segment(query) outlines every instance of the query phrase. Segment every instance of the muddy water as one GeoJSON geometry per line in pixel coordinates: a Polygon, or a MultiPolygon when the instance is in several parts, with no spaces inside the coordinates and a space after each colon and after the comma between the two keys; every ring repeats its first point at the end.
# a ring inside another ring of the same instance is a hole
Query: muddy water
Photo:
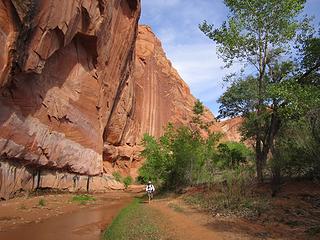
{"type": "Polygon", "coordinates": [[[112,221],[122,208],[126,206],[131,201],[132,197],[127,196],[116,199],[105,199],[101,205],[79,209],[74,212],[58,216],[52,217],[39,223],[33,223],[22,225],[15,229],[4,232],[0,232],[0,239],[3,240],[58,240],[100,240],[102,233],[105,229],[112,221]]]}

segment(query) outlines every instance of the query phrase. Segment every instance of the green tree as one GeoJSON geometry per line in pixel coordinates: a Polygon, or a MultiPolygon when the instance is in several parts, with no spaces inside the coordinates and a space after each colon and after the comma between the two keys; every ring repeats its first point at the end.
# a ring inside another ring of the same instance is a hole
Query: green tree
{"type": "Polygon", "coordinates": [[[193,109],[193,113],[196,115],[202,115],[204,112],[204,106],[202,102],[198,99],[197,99],[194,105],[193,109]]]}
{"type": "Polygon", "coordinates": [[[230,142],[220,143],[218,146],[218,158],[219,163],[217,164],[220,168],[225,169],[233,169],[237,168],[241,164],[245,164],[249,162],[252,158],[252,151],[246,146],[242,143],[234,142],[230,142]]]}
{"type": "MultiPolygon", "coordinates": [[[[231,10],[227,21],[223,23],[221,27],[216,29],[205,21],[199,27],[204,33],[218,44],[218,52],[228,67],[232,66],[236,60],[255,74],[237,80],[220,99],[221,106],[220,111],[221,117],[235,116],[240,115],[245,116],[247,129],[246,135],[254,140],[257,176],[259,182],[263,182],[263,170],[266,164],[268,154],[273,147],[275,139],[280,129],[283,120],[282,116],[289,116],[290,110],[284,106],[291,106],[290,100],[298,99],[292,94],[294,90],[299,90],[298,97],[309,97],[308,93],[309,89],[298,84],[294,75],[294,64],[290,59],[293,55],[292,43],[298,40],[301,32],[307,32],[310,28],[308,17],[299,21],[299,15],[304,8],[305,0],[224,0],[225,4],[231,10]]],[[[317,69],[310,69],[312,73],[317,69]]],[[[298,106],[302,109],[301,105],[293,105],[298,106]]]]}
{"type": "Polygon", "coordinates": [[[189,127],[183,126],[175,128],[171,125],[169,125],[164,133],[158,140],[148,135],[144,136],[143,144],[144,148],[142,155],[146,160],[144,164],[139,171],[140,178],[144,181],[152,180],[162,186],[171,188],[173,187],[196,184],[205,182],[209,182],[213,174],[211,171],[216,158],[216,148],[221,136],[220,134],[209,134],[207,138],[202,137],[199,131],[195,131],[189,127]]]}

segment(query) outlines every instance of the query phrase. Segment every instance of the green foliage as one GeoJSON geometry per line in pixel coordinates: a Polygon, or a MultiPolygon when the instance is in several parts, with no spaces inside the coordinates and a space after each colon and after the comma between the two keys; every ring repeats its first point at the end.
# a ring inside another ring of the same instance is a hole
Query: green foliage
{"type": "Polygon", "coordinates": [[[221,136],[220,134],[210,134],[208,138],[203,138],[198,131],[194,131],[190,128],[184,127],[175,128],[171,125],[169,125],[164,134],[158,141],[153,137],[145,135],[143,140],[144,150],[141,155],[146,158],[146,162],[139,171],[141,180],[142,178],[144,182],[151,180],[159,185],[172,186],[172,187],[177,186],[186,185],[204,182],[208,182],[212,176],[211,170],[216,156],[215,148],[221,136]]]}
{"type": "Polygon", "coordinates": [[[139,199],[134,199],[132,203],[125,208],[121,210],[121,211],[106,230],[103,235],[103,240],[133,240],[138,239],[143,240],[147,240],[170,239],[166,232],[161,229],[160,227],[163,223],[162,219],[159,219],[159,213],[152,208],[148,208],[140,203],[139,199]]]}
{"type": "Polygon", "coordinates": [[[302,119],[298,121],[290,121],[282,131],[276,143],[274,152],[272,160],[270,166],[272,171],[279,171],[282,176],[295,177],[303,177],[320,178],[320,142],[316,135],[313,135],[312,124],[309,119],[302,119]]]}
{"type": "Polygon", "coordinates": [[[240,164],[245,164],[249,162],[253,159],[253,152],[247,147],[242,143],[234,142],[225,142],[227,143],[223,143],[219,144],[218,149],[218,158],[217,166],[218,166],[223,169],[232,169],[236,168],[240,166],[240,164]]]}
{"type": "MultiPolygon", "coordinates": [[[[319,35],[317,36],[312,35],[308,34],[303,41],[300,41],[302,46],[298,49],[300,52],[300,70],[303,74],[299,81],[304,84],[308,84],[318,86],[320,85],[320,39],[319,35]]],[[[320,30],[319,33],[320,35],[320,30]]]]}
{"type": "Polygon", "coordinates": [[[241,115],[246,115],[254,111],[256,107],[257,91],[258,88],[257,81],[254,77],[251,76],[244,80],[239,80],[232,83],[228,88],[226,92],[220,97],[218,101],[221,105],[219,111],[220,115],[217,118],[234,117],[241,115]]]}
{"type": "Polygon", "coordinates": [[[204,106],[202,102],[198,99],[197,99],[193,108],[193,113],[196,115],[202,115],[204,112],[204,106]]]}
{"type": "Polygon", "coordinates": [[[41,198],[38,203],[39,206],[43,207],[47,204],[46,203],[45,199],[41,198]]]}
{"type": "Polygon", "coordinates": [[[169,177],[172,161],[172,154],[168,146],[170,142],[169,138],[171,133],[170,126],[169,126],[165,134],[161,138],[159,144],[155,138],[147,134],[145,134],[142,142],[144,149],[141,155],[147,159],[145,164],[139,170],[139,179],[141,179],[142,183],[146,183],[150,180],[155,183],[159,184],[167,181],[169,177]]]}
{"type": "Polygon", "coordinates": [[[276,99],[284,105],[279,107],[277,113],[281,117],[282,121],[287,121],[293,119],[293,118],[298,119],[305,116],[311,109],[315,108],[320,105],[320,88],[316,86],[312,85],[304,85],[300,84],[294,80],[289,80],[282,83],[269,85],[267,90],[269,99],[276,99]]]}
{"type": "Polygon", "coordinates": [[[129,188],[127,187],[133,183],[133,180],[131,176],[129,176],[123,177],[120,172],[116,171],[117,172],[113,172],[113,174],[112,174],[116,181],[121,182],[125,185],[125,188],[129,188]]]}
{"type": "Polygon", "coordinates": [[[231,66],[235,59],[255,65],[259,65],[259,59],[262,54],[266,54],[271,48],[273,54],[286,52],[286,49],[290,49],[289,42],[296,36],[296,32],[302,27],[302,23],[298,21],[297,17],[304,7],[305,0],[285,0],[281,1],[273,0],[226,0],[225,3],[231,13],[228,18],[228,21],[224,22],[220,28],[214,29],[213,26],[204,21],[199,27],[208,37],[218,43],[218,50],[221,56],[227,64],[227,66],[231,66]]]}
{"type": "Polygon", "coordinates": [[[236,61],[242,65],[243,69],[247,68],[252,74],[246,75],[244,69],[238,79],[234,75],[230,75],[231,85],[219,100],[220,104],[220,117],[244,116],[245,120],[242,130],[244,138],[253,140],[256,160],[258,181],[263,181],[263,171],[269,154],[279,134],[289,120],[302,118],[310,111],[320,105],[320,91],[318,87],[320,76],[320,59],[319,55],[320,49],[319,38],[315,36],[315,32],[310,24],[310,18],[300,16],[306,0],[224,0],[230,11],[228,18],[220,27],[215,29],[205,21],[199,27],[208,37],[217,43],[219,54],[226,63],[226,67],[230,67],[236,61]]]}
{"type": "Polygon", "coordinates": [[[129,188],[127,187],[132,184],[133,180],[131,176],[128,176],[124,178],[123,181],[123,182],[125,186],[125,188],[129,188]]]}
{"type": "Polygon", "coordinates": [[[173,187],[197,184],[205,183],[209,183],[213,181],[215,173],[230,168],[236,169],[242,165],[246,165],[252,160],[252,152],[243,143],[231,142],[222,143],[218,146],[219,142],[221,138],[221,134],[213,133],[206,137],[202,137],[200,133],[184,126],[175,128],[170,124],[166,129],[165,134],[158,139],[145,134],[143,141],[144,150],[141,155],[147,160],[139,170],[140,178],[144,182],[151,180],[158,185],[162,185],[165,187],[173,187]]]}
{"type": "Polygon", "coordinates": [[[92,195],[84,194],[79,194],[81,195],[77,195],[73,196],[71,201],[73,202],[77,202],[81,204],[86,204],[92,202],[96,200],[92,195]]]}
{"type": "Polygon", "coordinates": [[[121,182],[122,181],[122,177],[120,173],[121,172],[116,171],[112,173],[112,174],[116,181],[121,182]]]}

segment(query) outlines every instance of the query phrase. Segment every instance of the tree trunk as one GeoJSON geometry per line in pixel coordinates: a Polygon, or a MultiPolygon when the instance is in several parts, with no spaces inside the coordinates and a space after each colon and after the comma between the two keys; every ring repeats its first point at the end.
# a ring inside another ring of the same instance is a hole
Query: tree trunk
{"type": "Polygon", "coordinates": [[[255,152],[256,158],[256,165],[257,179],[259,183],[263,183],[263,171],[262,156],[261,145],[261,141],[258,137],[257,139],[256,144],[256,154],[255,152]]]}

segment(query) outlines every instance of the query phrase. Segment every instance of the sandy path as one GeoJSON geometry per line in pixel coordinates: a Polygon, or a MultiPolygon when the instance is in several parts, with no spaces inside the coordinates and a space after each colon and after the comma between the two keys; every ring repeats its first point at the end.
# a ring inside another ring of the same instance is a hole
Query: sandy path
{"type": "Polygon", "coordinates": [[[167,232],[176,240],[253,240],[262,239],[266,240],[283,239],[281,238],[270,238],[264,235],[263,229],[261,229],[260,225],[253,224],[249,224],[246,222],[238,220],[235,222],[230,219],[226,219],[222,217],[214,218],[210,215],[199,211],[185,204],[181,199],[170,199],[155,200],[150,204],[145,205],[158,211],[162,218],[164,223],[162,227],[167,232]]]}
{"type": "Polygon", "coordinates": [[[164,219],[169,222],[166,223],[167,230],[171,232],[175,237],[175,239],[184,240],[186,239],[191,240],[221,240],[228,239],[220,234],[213,231],[209,229],[204,225],[206,221],[204,218],[200,220],[193,215],[189,215],[185,213],[178,212],[171,208],[168,201],[163,201],[159,200],[161,201],[156,201],[152,202],[149,206],[158,210],[165,217],[164,219]]]}

